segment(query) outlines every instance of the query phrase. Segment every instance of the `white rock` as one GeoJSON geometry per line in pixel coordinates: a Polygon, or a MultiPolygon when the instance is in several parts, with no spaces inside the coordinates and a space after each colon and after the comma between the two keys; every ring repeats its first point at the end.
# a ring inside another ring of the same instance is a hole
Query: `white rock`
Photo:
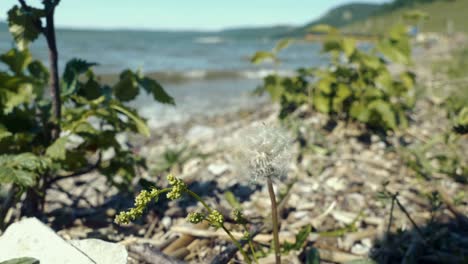
{"type": "Polygon", "coordinates": [[[351,253],[358,255],[367,255],[369,253],[370,249],[370,248],[360,243],[356,243],[351,249],[351,253]]]}
{"type": "Polygon", "coordinates": [[[202,160],[203,159],[197,158],[196,158],[188,160],[184,165],[182,171],[184,175],[188,175],[192,174],[196,172],[201,168],[202,160]]]}
{"type": "Polygon", "coordinates": [[[128,254],[124,246],[117,244],[104,241],[97,239],[86,239],[82,240],[74,240],[70,241],[70,244],[77,248],[88,256],[93,259],[95,263],[104,264],[126,264],[127,262],[128,254]]]}
{"type": "Polygon", "coordinates": [[[172,221],[171,217],[165,216],[164,216],[161,221],[162,226],[163,226],[167,229],[169,229],[171,227],[172,221]]]}
{"type": "Polygon", "coordinates": [[[79,251],[56,234],[52,229],[45,225],[35,218],[26,218],[8,227],[8,228],[0,239],[0,262],[15,258],[26,257],[32,257],[38,259],[40,263],[55,264],[87,264],[96,263],[79,251]]]}
{"type": "Polygon", "coordinates": [[[225,173],[229,168],[230,167],[226,164],[220,163],[216,163],[218,164],[210,164],[207,169],[211,173],[215,176],[219,176],[225,173]]]}
{"type": "Polygon", "coordinates": [[[186,135],[186,139],[191,142],[197,142],[201,140],[206,139],[213,137],[215,133],[215,129],[210,127],[197,125],[195,126],[194,126],[188,131],[186,135]]]}

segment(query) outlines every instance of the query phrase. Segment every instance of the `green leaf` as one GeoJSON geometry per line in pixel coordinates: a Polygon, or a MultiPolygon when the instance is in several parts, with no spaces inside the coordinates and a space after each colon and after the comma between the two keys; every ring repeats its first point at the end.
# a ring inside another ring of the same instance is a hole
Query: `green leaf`
{"type": "Polygon", "coordinates": [[[0,61],[1,61],[8,65],[11,71],[17,75],[22,75],[23,70],[31,63],[32,59],[31,53],[26,49],[22,51],[20,51],[16,49],[10,49],[9,51],[4,54],[3,53],[0,57],[0,61]]]}
{"type": "Polygon", "coordinates": [[[352,95],[352,92],[348,85],[347,85],[340,83],[337,88],[335,96],[333,99],[333,111],[338,112],[342,110],[343,109],[342,105],[345,100],[350,96],[352,95]]]}
{"type": "Polygon", "coordinates": [[[29,73],[35,78],[40,80],[40,81],[44,83],[48,82],[49,77],[49,73],[47,68],[39,61],[37,60],[35,60],[30,63],[29,62],[28,69],[29,73]]]}
{"type": "Polygon", "coordinates": [[[400,63],[407,64],[410,62],[410,58],[404,53],[399,49],[388,42],[384,41],[386,42],[381,42],[377,44],[377,50],[383,54],[383,55],[391,61],[396,63],[400,63]]]}
{"type": "Polygon", "coordinates": [[[351,117],[355,118],[355,119],[365,123],[369,121],[370,112],[368,108],[362,103],[358,101],[354,101],[352,104],[349,112],[351,117]]]}
{"type": "Polygon", "coordinates": [[[391,129],[395,129],[397,127],[396,118],[391,106],[388,102],[381,100],[376,100],[371,102],[368,106],[370,110],[378,114],[380,119],[386,126],[387,127],[391,129]]]}
{"type": "Polygon", "coordinates": [[[272,53],[267,51],[258,51],[250,58],[251,63],[255,64],[259,64],[267,60],[271,60],[276,62],[277,60],[276,56],[272,53]]]}
{"type": "Polygon", "coordinates": [[[129,109],[121,105],[113,104],[111,104],[110,107],[120,112],[130,118],[135,124],[138,132],[148,137],[150,137],[150,130],[145,121],[142,119],[135,113],[129,109]]]}
{"type": "Polygon", "coordinates": [[[136,98],[136,97],[139,93],[139,86],[136,74],[129,70],[124,70],[120,75],[120,79],[113,87],[113,92],[116,97],[120,100],[124,102],[127,102],[132,100],[136,98]]]}
{"type": "Polygon", "coordinates": [[[329,98],[319,94],[318,94],[313,97],[313,103],[315,108],[319,111],[323,113],[328,113],[331,111],[330,106],[330,100],[329,98]]]}
{"type": "Polygon", "coordinates": [[[102,95],[101,88],[100,84],[92,77],[87,80],[87,82],[82,85],[78,91],[78,95],[82,96],[89,100],[94,100],[98,98],[102,95]]]}
{"type": "Polygon", "coordinates": [[[72,94],[74,93],[77,87],[76,88],[76,83],[78,79],[79,75],[80,75],[86,72],[93,66],[98,65],[95,63],[86,61],[81,59],[74,58],[67,62],[63,75],[63,80],[65,84],[63,88],[61,89],[64,89],[64,93],[65,95],[72,94]]]}
{"type": "Polygon", "coordinates": [[[47,156],[54,160],[64,160],[66,157],[66,151],[67,153],[66,145],[68,141],[68,137],[66,136],[64,137],[58,138],[54,143],[47,148],[46,153],[47,156]]]}
{"type": "Polygon", "coordinates": [[[226,201],[232,206],[230,207],[237,208],[241,208],[241,204],[240,203],[235,196],[231,191],[226,191],[224,194],[226,201]]]}
{"type": "Polygon", "coordinates": [[[286,48],[291,45],[294,41],[293,39],[288,38],[278,41],[277,43],[273,50],[274,53],[277,53],[282,50],[286,48]]]}
{"type": "Polygon", "coordinates": [[[316,248],[312,248],[308,250],[307,249],[306,258],[306,264],[320,264],[320,254],[318,249],[316,248]]]}
{"type": "Polygon", "coordinates": [[[35,173],[24,170],[16,169],[9,167],[1,166],[0,164],[0,183],[4,184],[5,183],[12,183],[23,186],[28,187],[35,185],[36,175],[35,173]]]}
{"type": "Polygon", "coordinates": [[[22,257],[24,258],[19,258],[11,259],[6,261],[0,262],[0,264],[40,264],[40,261],[36,259],[28,257],[22,257]]]}
{"type": "Polygon", "coordinates": [[[138,81],[141,86],[149,93],[153,95],[154,100],[164,104],[168,104],[175,105],[175,103],[174,98],[169,95],[164,89],[156,80],[146,77],[144,78],[138,80],[138,81]]]}
{"type": "Polygon", "coordinates": [[[41,23],[39,18],[44,15],[43,11],[38,9],[33,8],[29,11],[25,11],[21,8],[16,5],[8,11],[8,16],[9,30],[18,46],[18,49],[23,50],[27,49],[28,44],[33,41],[39,36],[40,32],[41,23]]]}
{"type": "Polygon", "coordinates": [[[356,43],[355,39],[349,38],[344,38],[342,41],[342,46],[343,50],[347,57],[351,57],[354,52],[356,48],[356,43]]]}

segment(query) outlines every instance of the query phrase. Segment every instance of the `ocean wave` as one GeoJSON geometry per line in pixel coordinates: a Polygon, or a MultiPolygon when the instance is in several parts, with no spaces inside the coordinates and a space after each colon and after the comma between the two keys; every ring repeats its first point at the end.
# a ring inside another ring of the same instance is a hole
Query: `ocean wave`
{"type": "Polygon", "coordinates": [[[221,37],[214,36],[211,36],[207,37],[199,37],[194,39],[195,44],[196,43],[203,44],[217,44],[225,42],[225,41],[226,40],[221,37]]]}
{"type": "Polygon", "coordinates": [[[259,70],[241,70],[227,71],[195,70],[180,72],[175,71],[161,72],[157,72],[146,74],[156,78],[161,81],[174,82],[178,82],[196,80],[211,80],[234,79],[261,79],[267,76],[275,73],[281,76],[290,76],[294,74],[294,71],[290,70],[257,69],[259,70]]]}

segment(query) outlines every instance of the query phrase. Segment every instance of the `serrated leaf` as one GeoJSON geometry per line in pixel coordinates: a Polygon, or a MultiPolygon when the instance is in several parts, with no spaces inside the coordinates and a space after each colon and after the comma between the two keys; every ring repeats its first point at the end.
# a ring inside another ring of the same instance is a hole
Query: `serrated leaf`
{"type": "Polygon", "coordinates": [[[92,78],[91,78],[87,80],[87,82],[80,86],[79,90],[78,91],[78,95],[85,97],[88,100],[94,100],[98,98],[102,95],[101,88],[100,84],[92,78]]]}
{"type": "Polygon", "coordinates": [[[113,104],[111,104],[110,107],[120,112],[131,119],[135,124],[138,132],[145,136],[150,137],[150,130],[145,121],[132,111],[121,105],[113,104]]]}
{"type": "Polygon", "coordinates": [[[124,70],[120,75],[120,79],[113,87],[113,94],[120,100],[124,102],[127,102],[132,100],[136,98],[136,97],[139,93],[139,88],[138,79],[137,81],[138,76],[131,71],[129,70],[124,70]]]}
{"type": "Polygon", "coordinates": [[[251,63],[255,64],[259,64],[267,60],[277,61],[277,60],[276,56],[272,53],[267,51],[258,51],[250,58],[251,63]]]}
{"type": "Polygon", "coordinates": [[[86,72],[93,66],[97,65],[97,63],[89,62],[86,61],[81,59],[75,58],[74,58],[67,62],[63,75],[63,80],[65,84],[63,88],[62,88],[64,91],[64,95],[73,94],[75,91],[77,87],[76,88],[76,83],[79,76],[80,75],[86,72]]]}
{"type": "Polygon", "coordinates": [[[17,75],[22,75],[23,70],[31,63],[32,59],[31,53],[26,49],[22,51],[21,51],[17,49],[10,49],[9,51],[5,53],[0,56],[0,61],[1,61],[8,65],[11,71],[17,75]]]}
{"type": "Polygon", "coordinates": [[[48,70],[40,61],[36,60],[29,63],[28,68],[29,73],[35,78],[40,80],[42,82],[47,82],[49,78],[49,74],[48,70]]]}
{"type": "Polygon", "coordinates": [[[68,141],[68,137],[66,136],[64,137],[58,138],[54,143],[47,148],[46,153],[47,156],[54,160],[64,160],[66,157],[66,151],[67,153],[66,145],[68,141]]]}
{"type": "Polygon", "coordinates": [[[29,186],[33,186],[35,182],[36,175],[33,173],[28,171],[15,169],[8,167],[6,167],[0,166],[0,183],[4,184],[8,183],[12,183],[27,187],[29,186]]]}
{"type": "Polygon", "coordinates": [[[11,259],[6,261],[0,262],[0,264],[40,264],[40,261],[36,259],[28,257],[22,257],[24,258],[19,258],[11,259]]]}
{"type": "Polygon", "coordinates": [[[19,50],[23,50],[27,49],[28,44],[33,41],[39,36],[40,32],[38,26],[40,26],[40,21],[39,19],[43,14],[42,10],[32,8],[30,11],[26,12],[21,8],[16,5],[8,11],[8,18],[9,30],[17,44],[19,50]],[[39,22],[39,25],[35,24],[39,22]]]}
{"type": "Polygon", "coordinates": [[[155,100],[161,103],[175,105],[175,101],[173,97],[171,97],[157,81],[153,79],[146,77],[144,78],[138,80],[138,81],[141,86],[149,93],[153,95],[154,100],[155,100]]]}

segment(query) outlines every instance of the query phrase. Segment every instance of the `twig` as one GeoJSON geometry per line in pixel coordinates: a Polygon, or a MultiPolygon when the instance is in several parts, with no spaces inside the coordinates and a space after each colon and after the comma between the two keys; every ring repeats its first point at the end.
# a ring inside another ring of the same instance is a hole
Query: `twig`
{"type": "MultiPolygon", "coordinates": [[[[230,240],[229,236],[221,230],[216,231],[212,230],[207,230],[194,228],[189,226],[172,226],[170,231],[182,234],[190,235],[195,237],[210,238],[214,238],[214,237],[225,240],[230,240]]],[[[272,235],[268,234],[259,234],[253,238],[253,242],[262,243],[270,243],[273,239],[272,235]]],[[[295,242],[295,235],[291,233],[287,232],[281,232],[279,238],[280,236],[280,242],[282,243],[286,242],[293,243],[295,242]]],[[[232,232],[233,236],[237,239],[241,239],[244,234],[240,232],[232,232]]],[[[314,234],[318,237],[317,233],[314,234]]]]}
{"type": "Polygon", "coordinates": [[[95,164],[91,164],[86,167],[71,174],[63,176],[58,176],[54,178],[49,179],[46,184],[48,187],[55,183],[55,182],[71,178],[78,177],[91,172],[99,167],[100,164],[102,159],[102,155],[100,152],[98,155],[98,159],[95,164]]]}
{"type": "Polygon", "coordinates": [[[396,193],[394,197],[395,200],[397,204],[402,211],[410,221],[415,229],[424,241],[424,235],[420,228],[419,227],[412,218],[411,216],[406,209],[400,202],[397,196],[398,196],[398,193],[396,193]]]}
{"type": "Polygon", "coordinates": [[[467,227],[468,227],[468,218],[456,208],[447,194],[443,188],[439,187],[438,186],[437,191],[439,194],[442,201],[446,204],[447,208],[456,218],[459,224],[464,226],[467,227]]]}
{"type": "Polygon", "coordinates": [[[390,232],[390,231],[392,224],[393,220],[393,216],[395,201],[395,196],[393,196],[392,199],[391,203],[391,207],[390,211],[389,220],[386,233],[389,234],[390,232]]]}
{"type": "Polygon", "coordinates": [[[319,248],[320,255],[320,259],[323,260],[335,263],[344,263],[349,262],[355,260],[362,259],[362,256],[359,256],[335,250],[325,249],[323,249],[319,247],[316,248],[319,248]]]}

